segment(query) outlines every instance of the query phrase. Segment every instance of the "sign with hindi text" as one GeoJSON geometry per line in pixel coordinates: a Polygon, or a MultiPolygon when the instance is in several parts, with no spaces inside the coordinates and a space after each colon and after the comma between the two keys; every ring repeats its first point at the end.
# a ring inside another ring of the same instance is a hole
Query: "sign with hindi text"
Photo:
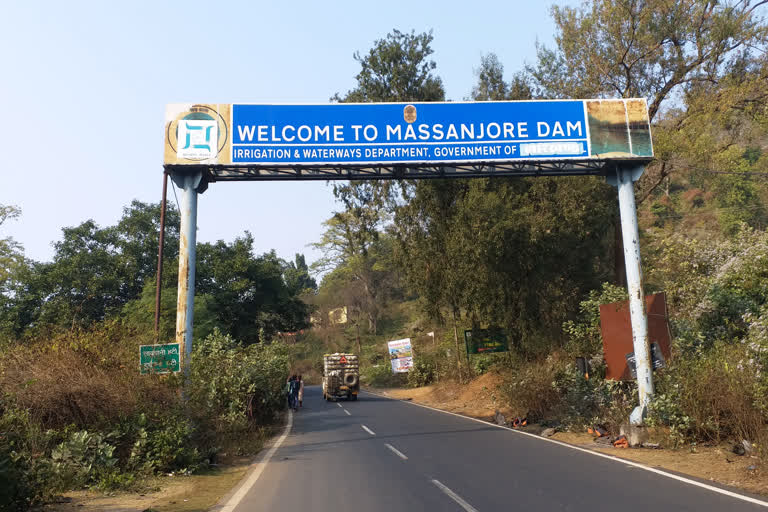
{"type": "Polygon", "coordinates": [[[148,345],[140,345],[140,368],[141,374],[159,374],[174,373],[180,371],[180,343],[172,343],[170,344],[148,345]]]}

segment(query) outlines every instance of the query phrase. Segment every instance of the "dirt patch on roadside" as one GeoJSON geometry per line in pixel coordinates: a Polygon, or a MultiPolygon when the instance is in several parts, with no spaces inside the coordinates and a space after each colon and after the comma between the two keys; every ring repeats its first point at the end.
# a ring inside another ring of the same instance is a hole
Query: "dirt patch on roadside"
{"type": "Polygon", "coordinates": [[[412,400],[433,407],[485,420],[493,417],[497,409],[504,415],[510,415],[510,409],[505,406],[499,390],[502,379],[498,373],[487,373],[464,385],[452,381],[420,388],[406,389],[390,388],[372,390],[397,399],[412,400]]]}
{"type": "Polygon", "coordinates": [[[44,510],[54,512],[141,512],[147,510],[162,512],[204,512],[214,505],[232,489],[243,477],[250,465],[253,457],[240,457],[230,460],[228,465],[215,468],[203,474],[187,476],[168,476],[155,478],[147,482],[147,487],[160,490],[129,493],[124,492],[108,494],[90,491],[73,491],[64,495],[63,501],[67,502],[45,505],[44,510]]]}
{"type": "MultiPolygon", "coordinates": [[[[618,448],[596,445],[593,436],[587,433],[557,432],[552,439],[613,456],[630,460],[652,467],[666,470],[741,489],[754,494],[768,495],[768,467],[764,467],[755,456],[741,456],[732,453],[730,445],[689,447],[677,449],[618,448]]],[[[371,391],[396,399],[409,400],[443,410],[491,422],[497,410],[505,415],[507,420],[511,421],[509,408],[505,406],[499,388],[503,378],[499,374],[488,373],[464,385],[453,382],[411,389],[372,389],[371,391]]],[[[534,424],[519,430],[538,435],[543,430],[543,426],[534,424]]]]}
{"type": "Polygon", "coordinates": [[[621,449],[597,446],[589,433],[558,432],[551,438],[553,439],[610,455],[637,462],[654,468],[663,469],[738,488],[757,494],[768,495],[768,474],[755,456],[739,456],[731,452],[732,446],[726,444],[719,446],[701,446],[676,449],[655,449],[637,448],[621,449]]]}

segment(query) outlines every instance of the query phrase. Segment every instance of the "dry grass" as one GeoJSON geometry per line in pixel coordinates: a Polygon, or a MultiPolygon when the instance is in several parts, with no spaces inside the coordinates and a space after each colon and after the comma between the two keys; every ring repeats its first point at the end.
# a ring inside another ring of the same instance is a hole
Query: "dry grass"
{"type": "Polygon", "coordinates": [[[68,339],[66,343],[61,339],[17,347],[5,353],[0,368],[0,390],[10,395],[19,406],[30,411],[33,418],[47,428],[57,428],[72,424],[82,427],[93,427],[135,414],[138,410],[147,410],[147,406],[167,408],[180,399],[162,377],[140,375],[138,369],[138,343],[116,342],[102,333],[89,333],[86,338],[68,339]]]}

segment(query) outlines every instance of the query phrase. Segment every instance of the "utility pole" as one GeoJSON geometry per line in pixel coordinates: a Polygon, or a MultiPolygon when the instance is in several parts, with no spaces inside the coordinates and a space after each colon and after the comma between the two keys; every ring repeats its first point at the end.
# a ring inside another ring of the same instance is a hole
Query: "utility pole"
{"type": "Polygon", "coordinates": [[[164,170],[163,177],[162,198],[161,202],[160,225],[157,271],[156,297],[155,306],[155,322],[154,326],[155,334],[155,342],[159,344],[159,332],[160,316],[161,294],[162,284],[163,262],[164,237],[165,231],[165,217],[167,202],[167,193],[168,173],[164,170]]]}
{"type": "Polygon", "coordinates": [[[648,337],[647,316],[646,312],[640,251],[636,204],[633,183],[643,174],[644,166],[626,166],[618,165],[615,180],[609,177],[608,182],[617,186],[628,293],[634,352],[636,364],[639,399],[639,405],[630,415],[630,424],[641,425],[647,412],[647,406],[654,392],[648,337]]]}

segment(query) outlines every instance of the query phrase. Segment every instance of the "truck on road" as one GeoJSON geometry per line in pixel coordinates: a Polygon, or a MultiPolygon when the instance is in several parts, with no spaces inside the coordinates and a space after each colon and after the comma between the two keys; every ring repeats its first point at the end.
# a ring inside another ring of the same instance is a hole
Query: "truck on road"
{"type": "Polygon", "coordinates": [[[349,400],[356,400],[359,392],[359,360],[358,356],[354,354],[338,353],[324,355],[324,367],[322,385],[323,396],[325,400],[336,400],[340,398],[345,398],[349,400]]]}

